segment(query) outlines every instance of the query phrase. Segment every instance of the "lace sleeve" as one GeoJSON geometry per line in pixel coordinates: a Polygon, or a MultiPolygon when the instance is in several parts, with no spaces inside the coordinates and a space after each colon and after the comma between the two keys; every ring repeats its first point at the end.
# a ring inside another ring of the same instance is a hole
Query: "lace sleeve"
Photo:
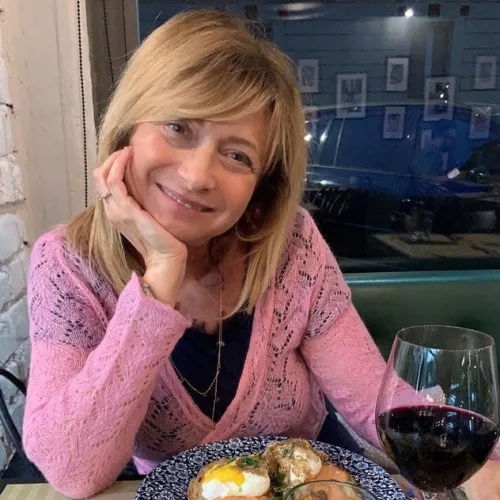
{"type": "Polygon", "coordinates": [[[316,297],[312,304],[307,332],[302,342],[301,350],[307,364],[326,396],[348,423],[363,437],[376,446],[380,446],[375,427],[375,409],[379,388],[385,369],[385,362],[352,303],[350,293],[331,251],[325,247],[325,267],[323,279],[318,282],[316,297]]]}
{"type": "Polygon", "coordinates": [[[33,249],[29,281],[30,333],[32,344],[32,358],[25,415],[23,441],[28,456],[40,469],[52,485],[66,495],[78,498],[87,497],[108,486],[114,481],[132,455],[135,436],[145,415],[160,363],[168,356],[187,326],[187,321],[177,311],[141,294],[139,280],[134,275],[119,297],[114,316],[108,323],[96,299],[63,258],[59,242],[42,242],[33,249]]]}
{"type": "Polygon", "coordinates": [[[307,331],[305,337],[312,338],[322,334],[330,330],[343,310],[351,303],[351,293],[343,277],[337,262],[324,240],[317,229],[318,234],[316,235],[317,241],[313,242],[317,247],[318,258],[323,264],[320,268],[318,277],[313,294],[313,298],[309,318],[307,331]]]}

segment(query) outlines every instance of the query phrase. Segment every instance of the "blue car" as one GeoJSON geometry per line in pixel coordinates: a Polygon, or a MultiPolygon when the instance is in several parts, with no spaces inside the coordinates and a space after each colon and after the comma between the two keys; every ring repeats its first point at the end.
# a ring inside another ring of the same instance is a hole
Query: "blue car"
{"type": "Polygon", "coordinates": [[[308,122],[309,131],[306,138],[310,146],[310,161],[306,183],[306,202],[313,212],[327,239],[340,255],[360,256],[357,249],[366,248],[366,235],[374,232],[411,233],[415,226],[424,231],[444,234],[461,233],[480,230],[497,231],[496,222],[480,225],[476,221],[487,216],[492,221],[500,221],[500,213],[494,217],[500,204],[500,121],[494,113],[489,119],[489,127],[470,129],[474,111],[468,106],[455,106],[452,120],[425,121],[423,104],[406,104],[404,126],[399,125],[398,139],[384,137],[385,106],[367,106],[365,118],[337,118],[335,108],[320,109],[317,113],[317,120],[308,122]],[[350,241],[359,241],[348,249],[337,249],[348,229],[350,241]]]}
{"type": "Polygon", "coordinates": [[[500,138],[500,120],[496,114],[491,117],[489,129],[481,133],[481,139],[471,138],[470,125],[473,114],[472,108],[464,106],[455,106],[452,120],[424,121],[424,105],[420,104],[405,104],[405,115],[402,139],[384,139],[384,121],[386,106],[367,105],[365,118],[336,118],[336,108],[319,109],[316,122],[310,124],[308,138],[310,145],[310,160],[307,179],[307,189],[316,190],[326,186],[342,186],[395,195],[399,198],[419,197],[440,198],[465,193],[480,193],[488,190],[487,174],[482,178],[472,174],[473,167],[469,162],[478,148],[487,144],[495,144],[500,138]]]}

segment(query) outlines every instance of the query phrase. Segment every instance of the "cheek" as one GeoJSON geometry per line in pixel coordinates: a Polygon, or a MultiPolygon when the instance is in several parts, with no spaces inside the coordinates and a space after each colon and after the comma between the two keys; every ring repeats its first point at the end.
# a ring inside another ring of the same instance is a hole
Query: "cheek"
{"type": "Polygon", "coordinates": [[[144,137],[139,137],[131,139],[131,143],[134,148],[133,153],[133,163],[136,177],[145,178],[150,171],[160,166],[165,165],[165,159],[170,156],[170,152],[162,137],[157,134],[151,134],[144,137]]]}
{"type": "Polygon", "coordinates": [[[153,136],[130,140],[134,148],[132,161],[126,175],[127,183],[131,190],[136,196],[143,194],[150,186],[150,174],[156,169],[166,164],[165,158],[169,156],[165,154],[163,141],[153,136]]]}
{"type": "Polygon", "coordinates": [[[255,183],[252,179],[245,182],[228,182],[224,187],[223,193],[226,209],[230,213],[233,218],[239,218],[244,212],[253,194],[255,187],[255,183]]]}

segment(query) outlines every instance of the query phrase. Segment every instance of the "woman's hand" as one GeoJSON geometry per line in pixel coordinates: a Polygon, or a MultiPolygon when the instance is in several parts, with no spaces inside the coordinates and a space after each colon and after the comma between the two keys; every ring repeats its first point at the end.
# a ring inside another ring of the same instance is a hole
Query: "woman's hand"
{"type": "Polygon", "coordinates": [[[133,148],[129,146],[122,150],[115,152],[106,160],[102,166],[94,170],[94,179],[98,193],[102,196],[111,193],[103,201],[107,216],[116,228],[140,253],[144,260],[146,268],[144,280],[149,286],[154,296],[158,299],[171,305],[175,305],[178,291],[184,277],[187,255],[187,246],[167,231],[129,195],[125,183],[125,172],[132,159],[133,148]]]}
{"type": "Polygon", "coordinates": [[[462,486],[466,493],[468,500],[500,500],[500,461],[496,460],[489,460],[477,474],[476,474],[462,486]]]}

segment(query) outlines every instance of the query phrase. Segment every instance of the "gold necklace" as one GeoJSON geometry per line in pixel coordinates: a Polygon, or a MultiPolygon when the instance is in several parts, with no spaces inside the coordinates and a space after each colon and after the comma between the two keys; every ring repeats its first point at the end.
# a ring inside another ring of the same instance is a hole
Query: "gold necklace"
{"type": "Polygon", "coordinates": [[[181,383],[185,384],[198,394],[205,398],[214,386],[214,398],[212,408],[212,414],[211,418],[212,422],[212,427],[215,427],[215,410],[218,399],[218,383],[221,366],[221,360],[222,348],[224,344],[222,336],[223,330],[222,326],[223,308],[222,306],[223,302],[223,285],[221,280],[219,291],[219,312],[218,333],[218,337],[217,348],[218,346],[217,356],[216,373],[214,378],[208,387],[205,391],[201,391],[194,387],[180,372],[170,357],[170,361],[181,383]]]}

